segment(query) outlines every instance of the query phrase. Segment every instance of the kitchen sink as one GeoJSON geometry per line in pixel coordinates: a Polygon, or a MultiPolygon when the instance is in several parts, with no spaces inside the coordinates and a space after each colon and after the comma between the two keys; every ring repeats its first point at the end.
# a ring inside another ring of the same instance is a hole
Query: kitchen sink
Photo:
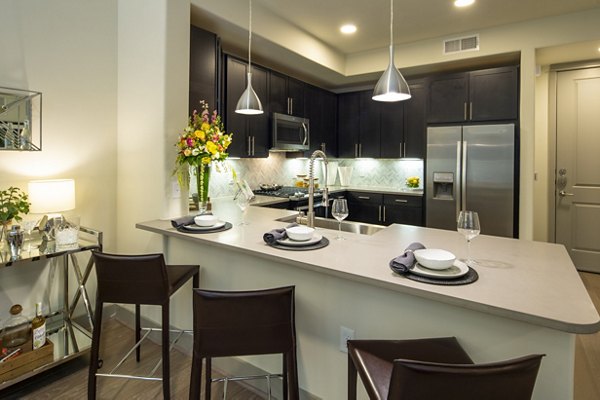
{"type": "MultiPolygon", "coordinates": [[[[385,226],[349,221],[342,221],[341,228],[342,231],[347,232],[366,235],[372,235],[385,228],[385,226]]],[[[318,228],[328,229],[337,231],[339,224],[337,220],[317,217],[315,219],[315,227],[318,228]]],[[[296,222],[296,215],[289,216],[280,218],[276,221],[289,222],[296,222]]]]}

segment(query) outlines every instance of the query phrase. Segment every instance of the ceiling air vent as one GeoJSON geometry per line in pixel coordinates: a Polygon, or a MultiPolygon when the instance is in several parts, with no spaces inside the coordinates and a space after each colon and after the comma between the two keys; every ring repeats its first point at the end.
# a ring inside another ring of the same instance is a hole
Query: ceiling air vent
{"type": "Polygon", "coordinates": [[[450,39],[444,41],[444,47],[443,54],[452,54],[461,52],[472,51],[479,51],[479,35],[470,36],[450,39]]]}

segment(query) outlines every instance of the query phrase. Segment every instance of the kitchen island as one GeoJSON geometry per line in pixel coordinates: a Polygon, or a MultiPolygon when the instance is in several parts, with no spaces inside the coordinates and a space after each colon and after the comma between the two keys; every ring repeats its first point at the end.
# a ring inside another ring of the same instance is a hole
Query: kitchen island
{"type": "MultiPolygon", "coordinates": [[[[372,235],[342,233],[346,240],[334,240],[336,231],[319,230],[331,242],[326,248],[309,251],[287,251],[267,246],[262,239],[263,233],[287,224],[276,219],[295,214],[290,211],[250,206],[245,219],[251,224],[212,234],[185,234],[172,228],[169,220],[156,220],[136,224],[138,228],[163,235],[168,263],[199,263],[201,267],[200,287],[227,290],[263,288],[296,284],[296,316],[300,388],[320,399],[343,399],[346,395],[347,355],[340,351],[340,326],[354,330],[356,338],[402,339],[441,336],[456,336],[475,362],[492,362],[531,353],[544,353],[533,399],[571,399],[573,395],[573,375],[575,334],[600,331],[600,319],[564,247],[553,244],[485,236],[476,237],[472,244],[472,256],[482,262],[476,269],[480,277],[475,283],[461,286],[445,286],[419,283],[393,273],[388,266],[390,260],[401,253],[411,242],[420,242],[429,248],[445,248],[460,257],[466,257],[466,245],[463,237],[455,232],[403,225],[392,225],[372,235]]],[[[173,325],[191,326],[191,308],[188,293],[182,293],[173,312],[173,325]]],[[[262,370],[278,371],[280,366],[278,359],[262,358],[244,359],[262,370]]],[[[213,212],[223,219],[236,223],[239,219],[232,207],[216,206],[213,212]]]]}

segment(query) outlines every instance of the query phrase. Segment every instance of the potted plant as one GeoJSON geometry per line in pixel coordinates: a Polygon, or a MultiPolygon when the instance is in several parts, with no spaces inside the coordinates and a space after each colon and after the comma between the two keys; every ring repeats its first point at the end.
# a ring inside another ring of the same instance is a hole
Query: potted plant
{"type": "Polygon", "coordinates": [[[22,220],[21,214],[27,214],[29,211],[30,203],[27,194],[20,189],[12,186],[7,189],[0,191],[0,224],[2,225],[0,233],[0,241],[6,238],[6,230],[13,220],[18,221],[22,220]]]}

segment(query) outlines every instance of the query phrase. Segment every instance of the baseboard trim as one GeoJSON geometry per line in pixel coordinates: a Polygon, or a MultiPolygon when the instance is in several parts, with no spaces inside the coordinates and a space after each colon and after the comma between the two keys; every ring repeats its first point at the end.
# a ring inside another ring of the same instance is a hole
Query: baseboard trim
{"type": "MultiPolygon", "coordinates": [[[[225,376],[235,376],[262,375],[267,373],[267,372],[246,361],[236,357],[214,358],[211,366],[216,373],[225,376]]],[[[135,319],[134,312],[120,305],[112,304],[105,306],[103,314],[108,318],[114,318],[132,330],[135,326],[135,319]]],[[[266,398],[267,390],[266,380],[253,380],[251,381],[239,381],[238,383],[246,389],[266,398]]],[[[175,346],[177,350],[191,357],[192,353],[193,338],[192,335],[183,335],[175,346]]],[[[281,379],[272,380],[272,397],[275,399],[282,399],[283,387],[281,379]]],[[[322,399],[300,388],[300,399],[305,400],[320,400],[322,399]]],[[[147,327],[160,328],[160,325],[142,315],[141,320],[141,325],[147,327]]],[[[154,342],[160,345],[161,338],[159,333],[152,333],[148,338],[154,342]]],[[[182,328],[171,326],[170,329],[180,329],[182,328]]]]}

